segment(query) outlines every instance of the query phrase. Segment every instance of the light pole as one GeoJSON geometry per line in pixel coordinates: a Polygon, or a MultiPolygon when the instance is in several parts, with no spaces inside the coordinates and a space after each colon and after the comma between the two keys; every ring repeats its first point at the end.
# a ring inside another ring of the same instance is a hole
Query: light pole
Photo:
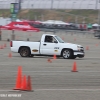
{"type": "Polygon", "coordinates": [[[86,17],[83,17],[83,24],[85,24],[85,21],[86,17]]]}
{"type": "Polygon", "coordinates": [[[51,0],[51,9],[53,9],[53,0],[51,0]]]}
{"type": "Polygon", "coordinates": [[[98,2],[98,28],[99,30],[100,20],[100,0],[98,2]]]}
{"type": "Polygon", "coordinates": [[[78,20],[78,16],[76,14],[75,19],[75,24],[77,25],[78,20]]]}
{"type": "Polygon", "coordinates": [[[95,7],[96,11],[97,10],[98,0],[96,0],[95,7]]]}

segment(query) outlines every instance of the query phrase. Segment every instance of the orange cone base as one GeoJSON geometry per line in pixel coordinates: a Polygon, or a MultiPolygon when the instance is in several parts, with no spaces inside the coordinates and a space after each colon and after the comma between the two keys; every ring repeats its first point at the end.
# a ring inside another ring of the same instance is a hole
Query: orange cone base
{"type": "Polygon", "coordinates": [[[18,88],[14,88],[13,90],[18,90],[23,91],[34,92],[33,90],[22,89],[18,88]]]}
{"type": "Polygon", "coordinates": [[[48,62],[52,63],[53,62],[49,59],[48,58],[48,62]]]}
{"type": "Polygon", "coordinates": [[[33,90],[21,89],[19,90],[24,91],[33,92],[33,90]]]}
{"type": "Polygon", "coordinates": [[[72,70],[72,72],[78,72],[76,69],[76,71],[72,70]]]}
{"type": "Polygon", "coordinates": [[[12,90],[21,90],[21,88],[15,88],[12,90]]]}

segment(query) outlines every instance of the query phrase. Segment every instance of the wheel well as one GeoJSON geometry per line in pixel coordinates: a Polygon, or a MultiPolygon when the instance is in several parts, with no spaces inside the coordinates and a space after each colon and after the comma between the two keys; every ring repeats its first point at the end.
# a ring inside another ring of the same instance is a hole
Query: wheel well
{"type": "Polygon", "coordinates": [[[21,46],[20,48],[19,46],[18,54],[20,51],[20,49],[24,47],[29,49],[30,50],[30,54],[31,52],[30,47],[26,46],[21,46]]]}
{"type": "Polygon", "coordinates": [[[62,55],[62,54],[65,49],[70,50],[73,52],[73,50],[69,48],[63,48],[61,52],[61,57],[62,55]]]}

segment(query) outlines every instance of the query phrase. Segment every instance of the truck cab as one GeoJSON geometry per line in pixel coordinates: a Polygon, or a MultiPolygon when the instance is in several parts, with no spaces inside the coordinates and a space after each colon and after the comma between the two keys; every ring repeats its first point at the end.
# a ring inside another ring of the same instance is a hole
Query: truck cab
{"type": "Polygon", "coordinates": [[[41,41],[41,47],[40,45],[41,49],[41,53],[46,55],[50,54],[48,55],[55,55],[53,54],[57,55],[60,55],[60,48],[61,44],[59,43],[64,43],[64,41],[60,38],[56,37],[58,36],[46,34],[42,36],[41,41]]]}

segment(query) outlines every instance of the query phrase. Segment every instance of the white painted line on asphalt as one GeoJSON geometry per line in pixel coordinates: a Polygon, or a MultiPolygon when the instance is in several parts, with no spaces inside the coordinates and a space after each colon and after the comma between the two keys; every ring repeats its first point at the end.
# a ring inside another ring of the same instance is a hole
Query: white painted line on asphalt
{"type": "Polygon", "coordinates": [[[99,72],[100,72],[100,71],[78,71],[81,72],[87,72],[85,73],[91,72],[89,73],[93,72],[91,73],[99,72]]]}
{"type": "MultiPolygon", "coordinates": [[[[85,61],[85,58],[93,58],[91,59],[99,58],[100,60],[100,57],[85,57],[84,58],[85,61]]],[[[90,51],[88,52],[92,52],[94,51],[90,51]]]]}
{"type": "MultiPolygon", "coordinates": [[[[65,72],[71,72],[71,70],[69,71],[22,71],[24,72],[28,72],[41,73],[65,73],[63,72],[67,73],[65,72]]],[[[90,73],[94,73],[98,72],[99,74],[100,71],[79,71],[76,73],[81,72],[90,73]]],[[[18,72],[16,71],[11,71],[5,70],[7,71],[3,70],[0,70],[0,72],[18,72]]]]}
{"type": "Polygon", "coordinates": [[[37,90],[33,90],[36,91],[100,91],[100,89],[35,89],[37,90]]]}
{"type": "MultiPolygon", "coordinates": [[[[100,91],[100,89],[34,89],[34,91],[100,91]]],[[[21,90],[0,90],[0,92],[21,92],[21,90]]],[[[27,91],[26,90],[26,92],[27,92],[27,91]]]]}

